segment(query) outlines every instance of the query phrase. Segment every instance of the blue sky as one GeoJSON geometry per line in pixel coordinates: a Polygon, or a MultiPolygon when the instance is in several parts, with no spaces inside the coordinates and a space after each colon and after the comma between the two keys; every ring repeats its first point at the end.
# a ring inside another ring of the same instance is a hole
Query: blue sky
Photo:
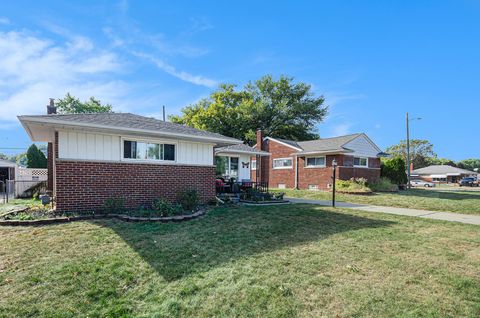
{"type": "Polygon", "coordinates": [[[476,135],[480,118],[479,96],[480,86],[480,1],[297,1],[288,3],[276,1],[201,2],[77,1],[60,2],[54,1],[30,2],[18,1],[3,2],[0,14],[0,148],[0,152],[9,153],[21,151],[4,148],[26,148],[31,143],[16,119],[17,114],[43,114],[49,97],[60,98],[68,92],[83,99],[93,95],[113,105],[116,110],[160,117],[162,104],[166,106],[168,114],[177,114],[182,107],[206,97],[220,83],[227,82],[242,85],[265,74],[285,74],[311,84],[316,94],[325,96],[330,109],[329,117],[317,127],[322,137],[365,131],[382,149],[396,143],[405,136],[405,111],[423,120],[412,122],[411,137],[430,140],[439,156],[458,160],[480,156],[476,135]]]}

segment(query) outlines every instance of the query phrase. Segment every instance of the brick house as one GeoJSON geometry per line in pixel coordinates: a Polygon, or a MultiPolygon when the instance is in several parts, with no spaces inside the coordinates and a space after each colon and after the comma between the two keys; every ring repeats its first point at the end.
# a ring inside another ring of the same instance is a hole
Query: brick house
{"type": "Polygon", "coordinates": [[[433,165],[426,167],[422,168],[411,171],[411,179],[420,179],[428,182],[441,183],[458,183],[462,178],[469,177],[478,177],[478,173],[472,171],[459,168],[447,165],[433,165]]]}
{"type": "Polygon", "coordinates": [[[252,158],[252,179],[264,182],[268,182],[270,187],[277,188],[290,188],[318,190],[325,190],[331,187],[333,170],[332,163],[335,158],[337,164],[337,175],[339,179],[346,180],[352,178],[366,178],[370,183],[378,180],[380,176],[380,157],[385,155],[366,134],[361,133],[331,138],[324,138],[316,140],[299,142],[264,136],[260,129],[257,133],[257,141],[256,148],[271,153],[270,157],[258,157],[252,158]]]}
{"type": "Polygon", "coordinates": [[[154,198],[164,198],[173,202],[181,191],[189,189],[197,190],[202,201],[206,202],[215,197],[215,180],[214,147],[226,146],[241,143],[241,141],[225,136],[155,119],[127,113],[69,114],[55,114],[55,108],[50,104],[48,115],[18,116],[20,121],[32,140],[36,142],[48,142],[48,187],[53,193],[58,211],[79,211],[100,209],[104,207],[106,200],[114,198],[124,198],[126,207],[137,208],[142,204],[151,203],[154,198]]]}

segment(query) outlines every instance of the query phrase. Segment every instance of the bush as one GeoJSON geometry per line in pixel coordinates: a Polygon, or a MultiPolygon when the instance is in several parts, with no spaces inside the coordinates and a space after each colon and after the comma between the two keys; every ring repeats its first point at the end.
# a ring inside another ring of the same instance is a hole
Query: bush
{"type": "Polygon", "coordinates": [[[407,182],[406,168],[405,161],[401,158],[398,157],[390,159],[384,160],[381,165],[381,176],[389,179],[392,183],[397,185],[406,184],[407,182]]]}
{"type": "Polygon", "coordinates": [[[374,183],[369,186],[373,191],[378,192],[396,192],[399,190],[398,185],[392,183],[389,179],[385,177],[381,177],[378,182],[374,183]]]}
{"type": "Polygon", "coordinates": [[[336,190],[341,193],[362,194],[368,194],[372,192],[372,191],[367,185],[367,180],[364,178],[352,178],[349,180],[337,180],[336,183],[336,190]]]}
{"type": "Polygon", "coordinates": [[[110,198],[105,201],[105,206],[106,212],[111,213],[116,213],[123,212],[125,209],[125,200],[122,198],[110,198]]]}
{"type": "Polygon", "coordinates": [[[166,200],[162,198],[154,200],[154,201],[152,206],[154,210],[159,216],[164,217],[180,214],[182,214],[183,210],[181,206],[172,204],[166,200]]]}
{"type": "Polygon", "coordinates": [[[187,190],[180,193],[179,200],[180,204],[184,210],[190,211],[194,210],[198,207],[199,203],[199,201],[198,194],[196,190],[187,190]]]}

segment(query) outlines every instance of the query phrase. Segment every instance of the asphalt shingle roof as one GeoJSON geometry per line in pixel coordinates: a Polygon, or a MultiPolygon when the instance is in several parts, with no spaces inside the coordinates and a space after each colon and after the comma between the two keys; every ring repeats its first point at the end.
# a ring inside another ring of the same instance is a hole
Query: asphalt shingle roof
{"type": "Polygon", "coordinates": [[[77,123],[97,125],[108,126],[114,128],[122,128],[148,130],[159,132],[173,133],[196,136],[198,137],[217,138],[225,139],[234,142],[239,142],[239,140],[221,135],[221,134],[205,131],[182,125],[129,113],[88,113],[86,114],[54,114],[46,115],[24,116],[19,116],[19,118],[25,117],[50,120],[57,120],[69,122],[73,124],[77,123]]]}
{"type": "Polygon", "coordinates": [[[358,133],[354,134],[336,137],[319,139],[315,140],[298,142],[297,143],[304,152],[315,151],[343,150],[347,149],[342,146],[361,135],[362,134],[358,133]]]}
{"type": "Polygon", "coordinates": [[[15,163],[7,160],[1,159],[0,160],[0,167],[15,167],[16,165],[15,163]]]}
{"type": "Polygon", "coordinates": [[[269,153],[264,151],[258,150],[254,148],[244,144],[234,144],[236,145],[232,145],[223,147],[215,148],[215,152],[219,153],[224,152],[236,152],[234,151],[253,153],[260,155],[269,155],[269,153]]]}
{"type": "Polygon", "coordinates": [[[430,166],[418,169],[412,171],[413,174],[425,175],[436,174],[446,174],[450,173],[469,174],[475,174],[476,172],[447,165],[432,165],[430,166]]]}

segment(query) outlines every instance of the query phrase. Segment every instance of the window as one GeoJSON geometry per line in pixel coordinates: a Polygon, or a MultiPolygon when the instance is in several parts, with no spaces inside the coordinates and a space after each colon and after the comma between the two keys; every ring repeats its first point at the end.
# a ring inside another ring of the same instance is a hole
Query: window
{"type": "Polygon", "coordinates": [[[314,191],[318,190],[318,185],[314,184],[309,184],[308,186],[308,190],[314,191]]]}
{"type": "Polygon", "coordinates": [[[368,159],[366,158],[354,157],[354,166],[361,167],[368,167],[368,159]]]}
{"type": "Polygon", "coordinates": [[[256,160],[252,160],[251,163],[251,170],[256,170],[257,166],[257,164],[256,160]]]}
{"type": "Polygon", "coordinates": [[[293,164],[292,158],[280,158],[278,159],[273,159],[273,169],[287,169],[292,168],[293,164]]]}
{"type": "Polygon", "coordinates": [[[279,183],[277,186],[278,189],[286,189],[286,185],[283,183],[279,183]]]}
{"type": "Polygon", "coordinates": [[[239,158],[237,157],[219,156],[215,156],[216,175],[217,177],[228,178],[238,178],[239,158]]]}
{"type": "Polygon", "coordinates": [[[153,160],[160,160],[175,161],[175,144],[166,144],[152,143],[132,141],[128,140],[124,140],[124,151],[123,158],[128,159],[153,160]]]}
{"type": "Polygon", "coordinates": [[[305,162],[305,166],[308,167],[325,167],[325,157],[307,157],[305,162]]]}

